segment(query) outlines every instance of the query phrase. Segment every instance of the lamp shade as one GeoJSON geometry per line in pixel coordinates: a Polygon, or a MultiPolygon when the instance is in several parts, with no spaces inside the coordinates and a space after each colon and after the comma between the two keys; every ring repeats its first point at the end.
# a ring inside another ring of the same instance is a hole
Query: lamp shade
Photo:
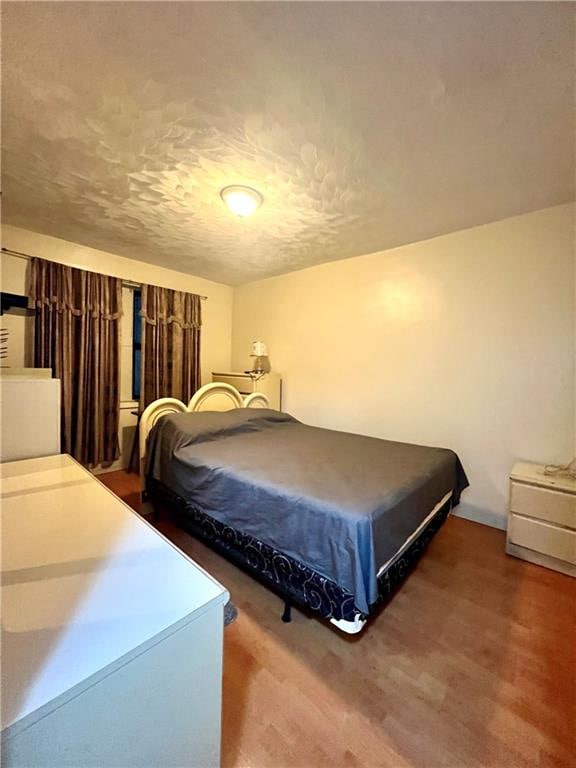
{"type": "Polygon", "coordinates": [[[267,347],[265,343],[261,341],[254,341],[252,344],[252,351],[251,356],[267,356],[268,354],[267,347]]]}

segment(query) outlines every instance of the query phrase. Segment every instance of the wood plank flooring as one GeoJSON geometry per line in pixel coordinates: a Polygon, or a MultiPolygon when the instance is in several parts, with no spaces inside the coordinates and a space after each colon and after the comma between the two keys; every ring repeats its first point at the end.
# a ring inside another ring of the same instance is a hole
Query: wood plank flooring
{"type": "MultiPolygon", "coordinates": [[[[159,529],[228,588],[239,610],[239,619],[225,631],[223,738],[222,766],[249,768],[356,766],[391,768],[567,767],[576,765],[576,580],[504,555],[504,532],[451,516],[395,598],[358,638],[350,638],[294,609],[292,624],[281,623],[281,599],[167,520],[160,521],[159,529]]],[[[138,503],[138,477],[117,471],[98,478],[137,509],[138,503]]]]}

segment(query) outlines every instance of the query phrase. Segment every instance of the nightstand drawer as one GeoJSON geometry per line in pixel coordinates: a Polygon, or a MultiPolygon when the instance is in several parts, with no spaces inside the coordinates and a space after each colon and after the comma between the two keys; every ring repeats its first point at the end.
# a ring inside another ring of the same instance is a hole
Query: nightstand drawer
{"type": "Polygon", "coordinates": [[[510,515],[508,536],[511,543],[552,557],[571,564],[576,564],[576,531],[561,528],[546,522],[520,517],[512,512],[510,515]]]}
{"type": "Polygon", "coordinates": [[[513,512],[540,520],[554,523],[576,529],[576,496],[559,491],[523,484],[512,482],[511,489],[510,509],[513,512]]]}

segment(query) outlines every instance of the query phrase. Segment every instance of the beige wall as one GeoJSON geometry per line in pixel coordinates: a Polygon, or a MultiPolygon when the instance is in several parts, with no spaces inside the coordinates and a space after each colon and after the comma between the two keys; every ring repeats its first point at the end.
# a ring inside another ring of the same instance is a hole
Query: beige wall
{"type": "Polygon", "coordinates": [[[562,206],[371,255],[335,262],[242,286],[234,292],[232,364],[237,371],[246,368],[251,342],[257,338],[267,342],[273,369],[283,374],[284,409],[308,423],[398,440],[450,447],[460,453],[472,486],[465,494],[459,513],[503,528],[507,498],[507,476],[514,460],[569,461],[574,447],[574,242],[572,207],[562,206]]]}
{"type": "MultiPolygon", "coordinates": [[[[66,241],[10,226],[2,226],[2,246],[8,248],[80,268],[120,277],[131,281],[148,283],[200,294],[209,297],[202,305],[203,319],[201,346],[201,366],[203,383],[211,381],[211,371],[216,370],[225,370],[230,367],[233,290],[230,286],[86,247],[66,241]]],[[[25,330],[26,324],[24,318],[12,315],[3,315],[0,326],[10,328],[9,358],[2,363],[16,366],[31,365],[29,351],[31,334],[25,330]]],[[[0,258],[2,291],[23,294],[25,291],[25,279],[28,261],[3,254],[0,258]]],[[[132,440],[135,418],[130,412],[135,407],[125,400],[121,412],[120,442],[123,456],[112,468],[125,464],[132,440]]],[[[123,398],[129,391],[126,380],[131,366],[130,347],[122,343],[122,370],[124,377],[122,384],[123,398]]],[[[131,318],[127,316],[122,320],[123,342],[131,328],[131,318]]],[[[125,307],[131,306],[131,302],[125,296],[125,307]]]]}

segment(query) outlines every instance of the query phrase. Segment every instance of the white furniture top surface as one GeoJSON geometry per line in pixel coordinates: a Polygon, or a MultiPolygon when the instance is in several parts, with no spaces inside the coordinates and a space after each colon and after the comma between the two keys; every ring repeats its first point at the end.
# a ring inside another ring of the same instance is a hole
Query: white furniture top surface
{"type": "Polygon", "coordinates": [[[548,475],[544,474],[545,466],[526,462],[516,462],[510,475],[511,479],[514,480],[570,493],[576,493],[576,479],[571,478],[563,475],[548,475]]]}
{"type": "Polygon", "coordinates": [[[29,385],[33,385],[39,387],[60,388],[60,379],[56,379],[42,376],[18,375],[7,375],[2,374],[0,377],[0,385],[3,389],[16,386],[29,385]]]}
{"type": "Polygon", "coordinates": [[[250,378],[250,374],[253,373],[256,375],[261,376],[259,375],[274,377],[279,375],[275,371],[267,372],[269,373],[262,374],[255,372],[245,372],[247,371],[239,372],[233,372],[229,371],[227,372],[217,371],[213,371],[212,374],[214,376],[239,377],[246,378],[250,378]]]}
{"type": "Polygon", "coordinates": [[[202,613],[208,604],[224,603],[228,598],[227,591],[149,525],[69,456],[60,455],[0,464],[2,544],[2,652],[3,660],[2,730],[15,724],[28,725],[60,703],[55,700],[75,686],[78,691],[94,683],[109,665],[127,660],[145,648],[202,613]]]}
{"type": "Polygon", "coordinates": [[[48,379],[52,378],[52,369],[50,368],[11,367],[0,367],[0,377],[11,377],[40,379],[48,379]]]}
{"type": "Polygon", "coordinates": [[[250,374],[246,372],[212,372],[212,376],[218,376],[230,378],[239,378],[243,379],[250,380],[251,378],[250,374]]]}

